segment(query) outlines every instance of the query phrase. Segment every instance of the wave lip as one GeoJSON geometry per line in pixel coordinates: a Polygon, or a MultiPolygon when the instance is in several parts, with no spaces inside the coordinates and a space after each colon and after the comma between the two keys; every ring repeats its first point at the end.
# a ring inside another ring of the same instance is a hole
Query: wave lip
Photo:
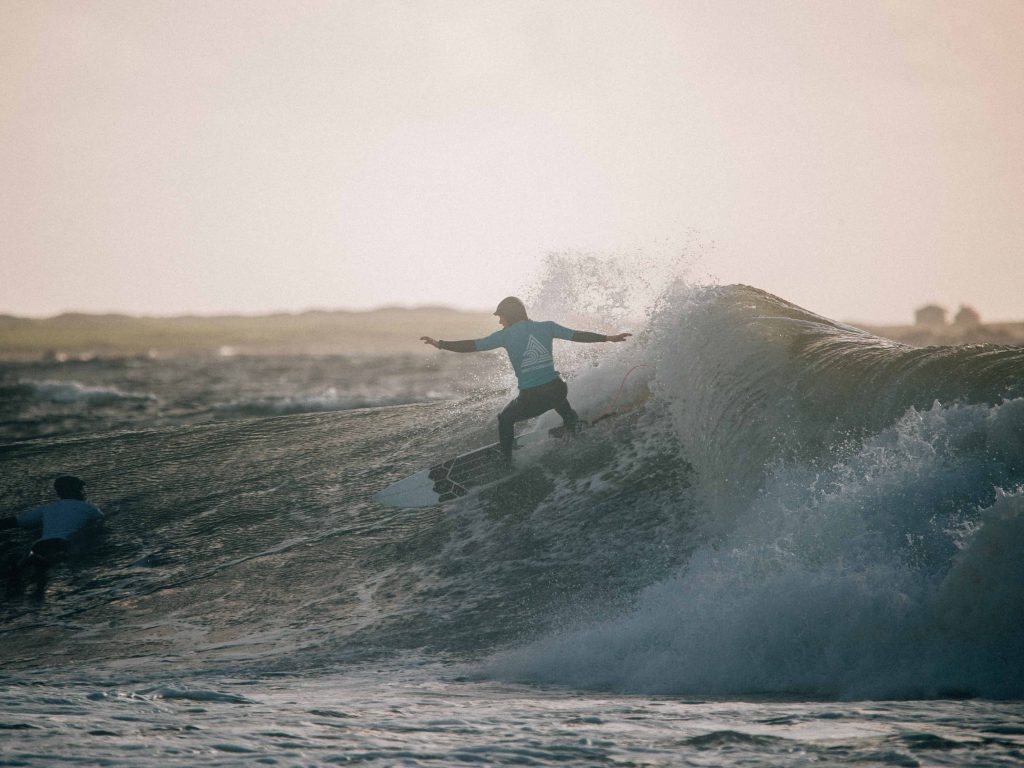
{"type": "Polygon", "coordinates": [[[896,423],[910,408],[926,410],[936,402],[994,404],[1024,396],[1024,348],[991,346],[912,348],[812,313],[764,291],[745,286],[684,287],[667,299],[652,322],[652,344],[657,360],[655,390],[668,405],[688,459],[701,474],[707,499],[717,513],[732,514],[727,505],[745,506],[760,489],[767,469],[780,462],[831,462],[868,437],[896,423]]]}

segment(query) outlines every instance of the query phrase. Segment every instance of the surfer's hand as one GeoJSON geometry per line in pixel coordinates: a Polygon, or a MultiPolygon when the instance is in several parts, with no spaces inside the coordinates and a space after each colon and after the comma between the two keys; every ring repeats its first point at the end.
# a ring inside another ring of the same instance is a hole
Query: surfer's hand
{"type": "Polygon", "coordinates": [[[619,333],[619,334],[607,336],[607,341],[612,342],[621,342],[633,335],[630,333],[619,333]]]}
{"type": "Polygon", "coordinates": [[[419,338],[425,343],[435,347],[440,349],[438,341],[428,336],[423,336],[419,338]]]}

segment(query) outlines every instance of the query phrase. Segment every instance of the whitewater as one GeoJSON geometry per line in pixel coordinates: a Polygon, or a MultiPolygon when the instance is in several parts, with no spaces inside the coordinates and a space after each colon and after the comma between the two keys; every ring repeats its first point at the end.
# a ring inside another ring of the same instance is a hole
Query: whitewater
{"type": "MultiPolygon", "coordinates": [[[[448,765],[469,763],[532,765],[1014,765],[1024,759],[1024,352],[1010,347],[909,348],[820,316],[753,287],[674,284],[646,303],[626,345],[558,345],[555,355],[575,408],[591,420],[613,412],[571,444],[550,450],[508,481],[441,507],[400,511],[375,504],[377,490],[441,458],[493,441],[496,413],[515,392],[505,359],[495,354],[358,358],[322,356],[95,359],[0,363],[0,502],[6,515],[45,500],[53,475],[70,471],[84,477],[110,525],[94,552],[55,571],[44,594],[7,595],[0,638],[0,765],[448,765]]],[[[609,333],[638,309],[632,297],[576,294],[555,280],[533,295],[534,315],[609,333]]],[[[1,541],[5,558],[32,540],[18,532],[1,541]]],[[[557,424],[550,413],[526,429],[557,424]]]]}

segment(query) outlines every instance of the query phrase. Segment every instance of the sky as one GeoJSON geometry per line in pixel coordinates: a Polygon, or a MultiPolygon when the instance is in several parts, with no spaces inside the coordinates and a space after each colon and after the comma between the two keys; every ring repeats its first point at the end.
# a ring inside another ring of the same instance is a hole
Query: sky
{"type": "Polygon", "coordinates": [[[537,277],[547,254],[668,253],[708,280],[755,285],[830,318],[877,323],[909,322],[915,306],[972,304],[986,320],[1024,320],[1024,0],[622,0],[334,0],[0,0],[0,313],[42,317],[68,310],[156,315],[242,313],[435,304],[485,310],[537,277]]]}

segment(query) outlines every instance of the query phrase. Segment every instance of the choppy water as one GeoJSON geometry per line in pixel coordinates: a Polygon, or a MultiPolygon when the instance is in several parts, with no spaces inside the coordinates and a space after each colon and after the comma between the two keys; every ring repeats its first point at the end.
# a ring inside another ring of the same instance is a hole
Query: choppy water
{"type": "Polygon", "coordinates": [[[455,399],[489,388],[484,378],[489,367],[480,360],[469,358],[398,356],[211,356],[105,358],[88,356],[79,359],[0,363],[0,443],[43,437],[56,438],[116,430],[176,426],[290,414],[337,411],[455,399]]]}
{"type": "MultiPolygon", "coordinates": [[[[375,491],[434,459],[492,440],[494,414],[512,392],[500,358],[443,356],[429,359],[251,358],[4,364],[0,491],[5,509],[21,510],[47,496],[46,484],[57,472],[78,472],[110,521],[97,550],[54,573],[44,596],[10,596],[3,609],[0,761],[9,764],[410,764],[729,765],[853,763],[861,765],[1018,764],[1024,754],[1024,351],[1006,347],[911,350],[828,321],[754,289],[736,286],[668,292],[630,344],[559,349],[575,406],[591,419],[628,402],[643,406],[600,425],[507,483],[438,509],[388,510],[371,501],[375,491]]],[[[20,532],[4,540],[8,552],[30,540],[20,532]]]]}
{"type": "Polygon", "coordinates": [[[3,756],[6,765],[318,765],[608,765],[612,766],[813,765],[902,766],[933,765],[1016,765],[1022,757],[1018,704],[991,701],[857,702],[778,701],[762,698],[732,700],[615,695],[470,681],[454,677],[450,668],[416,667],[408,663],[297,677],[205,678],[200,688],[192,681],[72,681],[43,695],[29,686],[9,687],[0,700],[7,714],[3,756]]]}

